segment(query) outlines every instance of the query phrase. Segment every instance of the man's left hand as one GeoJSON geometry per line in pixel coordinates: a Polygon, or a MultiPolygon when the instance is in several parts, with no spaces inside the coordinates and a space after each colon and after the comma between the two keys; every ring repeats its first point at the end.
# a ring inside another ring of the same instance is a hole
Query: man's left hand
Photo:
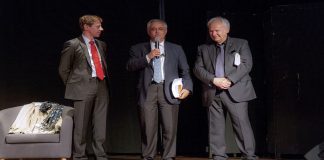
{"type": "Polygon", "coordinates": [[[189,94],[190,93],[189,90],[185,89],[182,89],[180,93],[180,95],[179,99],[185,99],[189,94]]]}

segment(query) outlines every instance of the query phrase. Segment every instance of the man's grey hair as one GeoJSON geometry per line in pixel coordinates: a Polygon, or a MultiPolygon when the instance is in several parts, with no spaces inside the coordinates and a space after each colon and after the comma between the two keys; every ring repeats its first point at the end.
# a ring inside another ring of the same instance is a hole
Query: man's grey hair
{"type": "Polygon", "coordinates": [[[230,23],[226,18],[219,16],[212,18],[207,22],[207,27],[209,28],[212,23],[216,22],[220,22],[226,26],[224,27],[228,27],[226,28],[230,29],[230,23]]]}
{"type": "Polygon", "coordinates": [[[166,22],[164,20],[160,19],[150,19],[152,20],[148,21],[147,25],[147,29],[148,31],[152,23],[157,22],[159,22],[163,24],[166,29],[168,28],[166,27],[168,27],[166,22]]]}

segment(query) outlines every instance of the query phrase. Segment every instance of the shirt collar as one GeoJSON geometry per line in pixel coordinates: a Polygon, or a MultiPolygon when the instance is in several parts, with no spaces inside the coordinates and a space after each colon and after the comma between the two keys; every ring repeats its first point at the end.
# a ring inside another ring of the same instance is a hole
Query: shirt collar
{"type": "Polygon", "coordinates": [[[89,45],[90,39],[89,39],[85,36],[82,34],[82,36],[86,44],[89,45]]]}
{"type": "Polygon", "coordinates": [[[221,44],[215,44],[218,46],[222,45],[226,46],[228,39],[227,37],[226,40],[221,44]]]}

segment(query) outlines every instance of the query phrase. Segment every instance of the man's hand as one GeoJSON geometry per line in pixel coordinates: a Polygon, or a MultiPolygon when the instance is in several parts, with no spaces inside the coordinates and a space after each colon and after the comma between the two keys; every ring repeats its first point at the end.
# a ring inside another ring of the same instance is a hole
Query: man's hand
{"type": "Polygon", "coordinates": [[[158,49],[153,49],[148,55],[148,57],[150,60],[154,58],[155,57],[161,56],[160,55],[160,50],[158,49]]]}
{"type": "Polygon", "coordinates": [[[228,89],[231,85],[231,81],[226,78],[214,78],[213,80],[213,84],[219,88],[224,89],[228,89]]]}
{"type": "Polygon", "coordinates": [[[189,94],[190,93],[189,90],[185,89],[182,89],[180,93],[180,95],[179,99],[185,99],[189,94]]]}

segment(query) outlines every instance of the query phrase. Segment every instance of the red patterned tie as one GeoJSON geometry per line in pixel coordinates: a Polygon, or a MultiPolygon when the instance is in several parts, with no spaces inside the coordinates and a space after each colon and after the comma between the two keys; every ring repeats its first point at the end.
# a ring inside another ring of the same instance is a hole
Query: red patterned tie
{"type": "Polygon", "coordinates": [[[92,59],[95,66],[96,74],[99,79],[102,80],[104,79],[104,74],[101,63],[100,62],[100,61],[97,49],[94,43],[94,41],[90,41],[89,44],[90,42],[91,49],[92,59]]]}

